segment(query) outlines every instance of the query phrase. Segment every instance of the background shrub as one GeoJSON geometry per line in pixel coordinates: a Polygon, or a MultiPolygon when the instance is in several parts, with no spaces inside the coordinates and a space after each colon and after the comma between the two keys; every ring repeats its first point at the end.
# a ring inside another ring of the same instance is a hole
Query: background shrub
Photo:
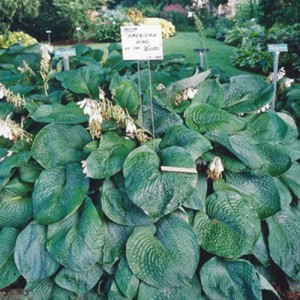
{"type": "Polygon", "coordinates": [[[37,43],[37,40],[29,35],[23,32],[9,32],[8,35],[0,35],[0,49],[5,49],[11,46],[12,45],[17,43],[22,45],[25,46],[37,43]]]}

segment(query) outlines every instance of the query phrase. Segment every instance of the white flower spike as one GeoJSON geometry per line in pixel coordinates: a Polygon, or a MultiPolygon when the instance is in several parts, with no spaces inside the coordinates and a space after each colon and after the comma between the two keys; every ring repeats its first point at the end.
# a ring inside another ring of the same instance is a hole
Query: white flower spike
{"type": "Polygon", "coordinates": [[[216,179],[222,178],[222,173],[224,170],[224,166],[223,168],[222,162],[220,157],[216,156],[213,161],[209,164],[207,171],[207,177],[213,180],[218,180],[216,179]]]}

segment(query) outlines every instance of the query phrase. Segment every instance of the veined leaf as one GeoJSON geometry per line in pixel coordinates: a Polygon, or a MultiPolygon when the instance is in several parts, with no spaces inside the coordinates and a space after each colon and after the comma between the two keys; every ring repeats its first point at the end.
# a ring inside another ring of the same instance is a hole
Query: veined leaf
{"type": "Polygon", "coordinates": [[[4,227],[0,232],[0,250],[1,248],[0,255],[0,289],[4,288],[8,286],[17,280],[21,276],[15,264],[14,259],[13,253],[14,253],[15,244],[18,234],[18,230],[14,228],[4,227]]]}
{"type": "Polygon", "coordinates": [[[118,287],[123,294],[127,297],[131,299],[135,298],[137,294],[139,287],[140,282],[137,277],[133,274],[128,265],[127,260],[123,257],[120,261],[118,265],[118,267],[115,274],[115,280],[118,287]]]}
{"type": "Polygon", "coordinates": [[[185,114],[185,120],[188,127],[197,131],[201,133],[205,133],[207,131],[221,130],[225,133],[233,133],[238,132],[244,130],[246,126],[246,122],[241,118],[218,108],[216,108],[208,104],[194,103],[186,109],[185,114]]]}
{"type": "Polygon", "coordinates": [[[163,172],[159,169],[161,165],[166,166],[195,168],[195,163],[191,156],[186,150],[181,147],[173,146],[162,151],[161,160],[154,150],[146,146],[141,146],[130,153],[125,161],[123,170],[125,179],[125,184],[129,198],[148,215],[153,219],[157,219],[175,210],[186,200],[191,196],[197,183],[197,174],[174,172],[163,172]]]}
{"type": "Polygon", "coordinates": [[[143,300],[153,299],[162,300],[198,300],[205,299],[201,295],[201,287],[198,280],[195,276],[192,281],[184,286],[178,287],[172,287],[156,288],[145,283],[141,282],[139,289],[138,299],[143,300]]]}
{"type": "Polygon", "coordinates": [[[253,253],[255,243],[259,236],[260,228],[260,221],[256,212],[247,199],[234,192],[217,192],[209,196],[206,200],[206,212],[202,211],[198,211],[195,217],[193,229],[197,235],[200,245],[204,249],[208,252],[222,257],[233,258],[238,258],[243,255],[253,253]]]}
{"type": "Polygon", "coordinates": [[[41,299],[42,300],[46,300],[51,299],[51,293],[53,289],[54,285],[54,280],[48,277],[49,278],[47,278],[35,281],[27,282],[25,289],[26,293],[30,298],[31,296],[33,300],[41,299]]]}
{"type": "Polygon", "coordinates": [[[299,178],[300,170],[300,164],[296,162],[294,162],[289,170],[282,175],[281,177],[285,183],[290,189],[297,197],[299,200],[300,196],[300,176],[299,178]]]}
{"type": "Polygon", "coordinates": [[[98,149],[91,152],[86,161],[86,173],[88,177],[100,179],[101,178],[108,178],[121,170],[123,166],[125,159],[130,152],[135,148],[136,144],[134,140],[121,137],[115,132],[108,132],[104,133],[100,142],[98,149]]]}
{"type": "Polygon", "coordinates": [[[262,298],[260,283],[258,276],[253,265],[249,262],[245,260],[236,260],[232,261],[214,257],[204,264],[200,271],[200,276],[203,289],[209,299],[228,299],[241,300],[239,299],[248,300],[261,300],[262,298]]]}
{"type": "Polygon", "coordinates": [[[246,173],[240,173],[226,172],[225,180],[228,185],[227,189],[223,184],[220,188],[217,188],[218,183],[217,181],[216,186],[217,190],[232,189],[241,195],[246,195],[251,196],[255,204],[254,204],[260,218],[261,219],[265,219],[270,216],[273,215],[279,211],[281,207],[280,204],[280,197],[276,183],[272,177],[267,175],[262,176],[246,173]]]}
{"type": "Polygon", "coordinates": [[[55,283],[61,287],[67,290],[74,292],[79,295],[83,295],[93,288],[99,280],[103,272],[102,267],[98,264],[86,271],[74,271],[64,268],[55,276],[55,283]]]}
{"type": "Polygon", "coordinates": [[[82,172],[81,166],[76,163],[72,164],[69,164],[64,167],[60,166],[55,168],[43,170],[36,182],[32,196],[34,219],[43,224],[51,224],[60,221],[75,211],[80,206],[84,199],[89,188],[89,182],[82,172]]]}
{"type": "Polygon", "coordinates": [[[52,123],[40,130],[33,142],[31,154],[44,168],[50,168],[74,162],[78,162],[87,157],[83,150],[84,146],[91,141],[91,138],[87,131],[80,125],[65,125],[52,123]]]}
{"type": "Polygon", "coordinates": [[[83,271],[91,268],[98,262],[101,255],[103,245],[102,222],[98,215],[96,209],[89,198],[86,198],[84,203],[78,210],[68,217],[57,223],[48,226],[47,239],[47,249],[53,258],[62,265],[71,270],[83,271]]]}
{"type": "Polygon", "coordinates": [[[140,97],[138,93],[138,88],[133,82],[129,81],[125,81],[120,84],[116,89],[115,94],[115,98],[116,104],[120,105],[123,109],[128,111],[130,115],[137,115],[138,109],[140,105],[140,97]]]}
{"type": "Polygon", "coordinates": [[[116,223],[109,221],[105,221],[103,232],[104,238],[103,259],[103,263],[107,265],[111,266],[125,254],[126,243],[133,230],[133,227],[129,226],[120,225],[116,223]]]}
{"type": "Polygon", "coordinates": [[[16,241],[15,252],[14,256],[15,262],[19,271],[26,280],[27,281],[34,281],[46,278],[52,275],[57,271],[59,267],[59,263],[54,260],[49,253],[46,248],[46,226],[33,223],[31,223],[26,226],[18,236],[16,241]]]}
{"type": "Polygon", "coordinates": [[[116,185],[110,180],[105,180],[101,189],[101,198],[102,208],[105,215],[111,220],[119,224],[124,225],[132,226],[141,225],[146,225],[151,223],[151,219],[137,206],[130,200],[126,192],[123,178],[118,178],[118,185],[116,185]]]}
{"type": "Polygon", "coordinates": [[[299,270],[300,260],[299,252],[300,246],[300,222],[299,213],[290,208],[290,209],[283,210],[271,217],[266,220],[269,228],[269,234],[268,239],[270,251],[270,255],[275,263],[290,277],[295,280],[300,280],[300,268],[299,270]]]}
{"type": "Polygon", "coordinates": [[[24,183],[20,182],[17,178],[13,178],[0,192],[0,227],[19,227],[28,223],[32,217],[32,202],[29,193],[32,189],[31,185],[24,183]]]}
{"type": "Polygon", "coordinates": [[[64,88],[69,89],[75,93],[88,95],[91,99],[98,99],[99,95],[99,88],[100,84],[104,81],[105,75],[103,68],[96,65],[91,65],[83,67],[77,69],[58,73],[55,77],[60,81],[61,81],[64,88]]]}
{"type": "Polygon", "coordinates": [[[200,157],[203,153],[208,151],[212,149],[211,143],[202,135],[198,132],[190,129],[182,125],[176,125],[169,128],[165,134],[160,144],[160,149],[164,149],[171,146],[179,146],[184,148],[191,153],[194,160],[200,157]]]}
{"type": "Polygon", "coordinates": [[[84,114],[82,109],[75,103],[72,102],[66,105],[57,104],[47,105],[42,105],[30,116],[34,121],[42,123],[54,123],[52,122],[63,124],[76,124],[83,123],[88,121],[88,117],[84,114]]]}
{"type": "Polygon", "coordinates": [[[180,218],[169,215],[158,222],[155,226],[153,225],[136,228],[128,240],[126,247],[126,255],[129,266],[135,276],[147,283],[156,287],[161,288],[168,286],[171,287],[182,286],[188,283],[192,278],[198,264],[199,258],[199,248],[197,243],[197,239],[192,229],[189,224],[180,218]]]}

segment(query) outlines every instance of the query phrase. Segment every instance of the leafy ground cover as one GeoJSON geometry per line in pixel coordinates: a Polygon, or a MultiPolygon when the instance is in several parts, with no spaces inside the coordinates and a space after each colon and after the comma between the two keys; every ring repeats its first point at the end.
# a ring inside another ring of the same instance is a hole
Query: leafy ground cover
{"type": "Polygon", "coordinates": [[[62,71],[62,60],[50,56],[46,47],[35,45],[27,47],[14,46],[0,54],[1,101],[0,174],[0,249],[0,289],[19,282],[30,297],[50,299],[153,299],[280,299],[271,283],[282,280],[286,289],[296,290],[299,283],[299,197],[300,147],[296,122],[287,112],[262,111],[272,98],[273,86],[256,76],[240,75],[225,79],[210,71],[197,72],[195,64],[187,63],[175,54],[162,62],[152,64],[152,87],[150,91],[148,72],[143,63],[138,77],[136,62],[122,61],[119,45],[111,45],[107,52],[82,45],[76,47],[76,56],[70,59],[71,71],[62,71]]]}

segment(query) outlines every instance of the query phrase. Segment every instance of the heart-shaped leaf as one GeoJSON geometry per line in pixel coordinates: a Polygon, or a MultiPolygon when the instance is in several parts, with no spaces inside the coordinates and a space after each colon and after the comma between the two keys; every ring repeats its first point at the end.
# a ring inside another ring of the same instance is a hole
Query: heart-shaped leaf
{"type": "Polygon", "coordinates": [[[83,295],[93,288],[99,280],[103,272],[102,267],[97,264],[90,269],[86,271],[74,271],[64,268],[55,276],[55,283],[61,287],[67,290],[74,292],[79,295],[83,295]]]}
{"type": "Polygon", "coordinates": [[[257,211],[260,219],[264,219],[277,213],[281,209],[280,202],[280,197],[276,183],[272,177],[267,175],[262,176],[246,173],[240,173],[226,172],[225,180],[228,185],[227,187],[220,181],[216,182],[215,189],[219,190],[223,190],[227,189],[230,190],[234,189],[238,193],[241,195],[247,195],[252,197],[257,211]]]}
{"type": "Polygon", "coordinates": [[[261,300],[262,296],[259,278],[253,265],[249,262],[245,260],[239,260],[231,261],[220,258],[214,257],[206,262],[200,270],[200,276],[203,289],[209,299],[234,299],[257,300],[261,300]]]}
{"type": "Polygon", "coordinates": [[[211,143],[202,135],[198,132],[190,129],[182,125],[176,125],[169,128],[163,138],[160,144],[160,149],[164,149],[171,146],[179,146],[184,148],[191,153],[194,160],[200,157],[203,153],[208,151],[212,149],[211,143]]]}
{"type": "Polygon", "coordinates": [[[40,130],[33,142],[31,154],[44,168],[52,168],[58,166],[80,161],[86,157],[86,155],[83,151],[84,146],[91,141],[91,138],[87,131],[80,125],[65,125],[52,123],[40,130]]]}
{"type": "Polygon", "coordinates": [[[8,227],[4,227],[0,232],[0,250],[1,248],[0,255],[0,289],[4,288],[8,286],[17,280],[21,276],[15,264],[14,259],[13,253],[14,253],[15,244],[18,234],[17,229],[8,227]]]}
{"type": "Polygon", "coordinates": [[[128,195],[132,201],[153,219],[159,218],[175,210],[186,200],[191,196],[197,183],[197,174],[193,174],[177,172],[160,172],[160,165],[166,166],[195,168],[195,163],[190,154],[186,150],[181,147],[173,146],[162,151],[160,158],[155,151],[146,146],[141,146],[130,153],[125,161],[123,170],[125,179],[125,184],[128,195]]]}
{"type": "Polygon", "coordinates": [[[57,104],[47,105],[42,105],[30,116],[34,121],[44,123],[52,123],[52,122],[64,124],[76,124],[83,123],[88,121],[88,117],[84,114],[82,110],[76,103],[72,102],[66,105],[57,104]]]}
{"type": "Polygon", "coordinates": [[[105,180],[101,189],[101,197],[102,209],[104,213],[108,218],[117,223],[123,225],[135,226],[138,225],[146,225],[151,223],[151,219],[137,206],[130,200],[126,192],[124,184],[124,179],[119,177],[114,179],[117,181],[117,185],[110,180],[105,180]]]}
{"type": "Polygon", "coordinates": [[[300,280],[300,268],[299,270],[300,260],[299,252],[300,246],[300,223],[299,212],[297,209],[293,209],[289,209],[283,210],[271,217],[266,220],[269,228],[269,234],[268,239],[270,251],[270,255],[275,263],[290,277],[295,280],[300,280]]]}
{"type": "Polygon", "coordinates": [[[34,281],[46,278],[52,275],[57,271],[59,267],[59,263],[54,260],[49,253],[46,248],[46,238],[47,230],[46,226],[33,223],[31,223],[26,226],[18,236],[15,247],[15,252],[14,257],[16,265],[19,271],[22,275],[27,281],[34,281]]]}
{"type": "Polygon", "coordinates": [[[281,177],[285,183],[290,189],[297,197],[299,200],[300,196],[300,176],[299,178],[300,170],[300,164],[296,162],[294,162],[289,170],[282,175],[281,177]]]}
{"type": "Polygon", "coordinates": [[[108,178],[121,170],[126,157],[135,147],[136,144],[134,140],[121,137],[115,132],[108,132],[103,135],[99,145],[98,149],[91,152],[86,161],[86,173],[88,177],[100,179],[101,178],[108,178]]]}
{"type": "Polygon", "coordinates": [[[126,259],[122,258],[119,263],[115,275],[115,280],[118,287],[123,294],[127,297],[131,299],[135,298],[137,294],[139,287],[140,282],[137,277],[133,274],[129,267],[126,259]]]}
{"type": "Polygon", "coordinates": [[[102,223],[94,206],[89,198],[86,198],[84,204],[73,214],[59,222],[48,226],[47,239],[47,249],[53,258],[58,262],[69,269],[78,271],[90,269],[99,261],[103,245],[102,228],[102,223]]]}
{"type": "Polygon", "coordinates": [[[195,276],[192,281],[184,286],[178,287],[166,287],[158,289],[143,282],[141,282],[139,289],[138,299],[144,300],[149,299],[173,300],[200,300],[204,299],[201,294],[201,287],[198,280],[195,276]]]}
{"type": "Polygon", "coordinates": [[[208,252],[224,257],[231,258],[237,258],[243,255],[253,253],[255,243],[259,236],[260,228],[260,221],[255,210],[250,204],[247,198],[240,195],[234,192],[229,192],[224,191],[220,192],[216,192],[208,197],[205,202],[206,208],[206,212],[199,210],[195,217],[193,229],[197,235],[201,247],[208,252]]]}
{"type": "Polygon", "coordinates": [[[19,227],[28,223],[32,217],[32,202],[29,192],[31,192],[32,188],[30,184],[22,183],[17,178],[13,178],[0,192],[0,227],[19,227]]]}
{"type": "Polygon", "coordinates": [[[246,126],[246,122],[241,118],[218,108],[216,108],[208,104],[194,103],[186,109],[185,114],[185,120],[188,127],[197,131],[201,133],[205,133],[207,131],[222,130],[223,132],[230,133],[238,132],[244,130],[246,126]]]}
{"type": "Polygon", "coordinates": [[[47,169],[42,172],[36,182],[32,196],[34,219],[43,224],[51,224],[60,221],[75,211],[80,206],[84,199],[89,188],[89,182],[82,172],[81,166],[76,163],[72,164],[69,164],[65,166],[59,166],[55,168],[47,169]]]}
{"type": "Polygon", "coordinates": [[[126,247],[126,255],[129,266],[135,276],[147,283],[156,287],[160,288],[168,286],[171,287],[182,286],[188,283],[192,278],[197,267],[199,259],[199,248],[196,236],[189,224],[180,218],[170,215],[162,219],[155,225],[141,227],[137,227],[129,238],[126,247]]]}
{"type": "Polygon", "coordinates": [[[116,104],[120,105],[123,109],[128,111],[130,115],[136,115],[139,107],[140,105],[140,97],[138,93],[138,88],[133,82],[129,81],[125,81],[120,84],[117,88],[115,92],[115,98],[116,104]]]}
{"type": "Polygon", "coordinates": [[[100,84],[104,81],[105,75],[103,68],[96,65],[91,65],[83,67],[77,69],[58,73],[55,77],[60,81],[61,81],[64,88],[69,89],[75,93],[88,95],[91,99],[98,99],[99,95],[99,88],[100,84]]]}

